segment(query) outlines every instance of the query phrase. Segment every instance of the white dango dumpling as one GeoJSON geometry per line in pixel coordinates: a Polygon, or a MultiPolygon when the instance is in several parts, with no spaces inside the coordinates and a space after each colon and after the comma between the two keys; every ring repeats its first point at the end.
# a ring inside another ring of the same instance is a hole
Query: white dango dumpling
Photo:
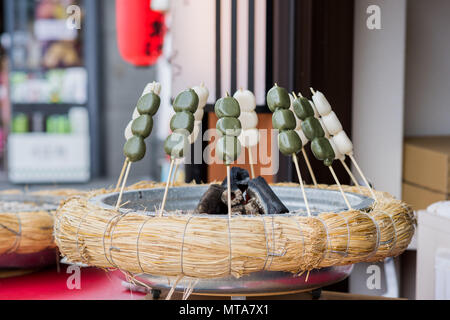
{"type": "Polygon", "coordinates": [[[201,122],[203,120],[204,114],[204,109],[200,108],[198,108],[194,115],[195,120],[197,123],[197,121],[201,122]]]}
{"type": "Polygon", "coordinates": [[[322,117],[323,123],[326,128],[331,135],[336,135],[340,132],[343,131],[343,127],[336,114],[333,111],[327,115],[322,117]]]}
{"type": "Polygon", "coordinates": [[[157,95],[160,95],[161,91],[161,84],[157,82],[152,82],[147,85],[144,90],[143,95],[145,95],[153,92],[154,93],[157,95]]]}
{"type": "Polygon", "coordinates": [[[241,123],[242,130],[246,130],[253,129],[257,128],[259,122],[257,113],[255,112],[241,112],[239,119],[241,123]]]}
{"type": "Polygon", "coordinates": [[[336,135],[332,138],[334,143],[339,151],[341,153],[345,155],[352,155],[353,153],[353,144],[345,132],[346,131],[341,131],[336,135]]]}
{"type": "Polygon", "coordinates": [[[328,140],[330,138],[330,134],[325,125],[322,118],[320,118],[318,119],[322,127],[325,134],[325,136],[328,140]]]}
{"type": "Polygon", "coordinates": [[[254,128],[255,129],[243,130],[241,134],[238,138],[242,146],[246,147],[247,148],[251,148],[257,146],[259,142],[260,137],[258,129],[254,128]]]}
{"type": "Polygon", "coordinates": [[[128,141],[129,139],[133,137],[132,128],[133,120],[131,120],[128,124],[124,132],[125,139],[128,141]]]}
{"type": "Polygon", "coordinates": [[[209,91],[207,87],[202,84],[203,85],[193,87],[192,89],[195,91],[198,96],[199,100],[199,104],[198,108],[204,109],[203,108],[206,106],[208,98],[209,98],[209,91]]]}
{"type": "Polygon", "coordinates": [[[197,110],[194,114],[195,121],[194,126],[193,132],[191,134],[188,138],[188,140],[190,144],[194,144],[195,142],[198,138],[202,124],[202,121],[205,113],[204,109],[207,103],[207,101],[209,97],[209,91],[207,87],[203,84],[199,85],[201,86],[196,86],[192,88],[196,93],[199,99],[199,104],[197,110]]]}
{"type": "Polygon", "coordinates": [[[326,98],[321,92],[317,91],[313,96],[313,100],[314,104],[317,109],[318,113],[322,116],[328,115],[332,110],[332,108],[330,104],[326,98]]]}
{"type": "Polygon", "coordinates": [[[311,106],[314,111],[314,117],[318,119],[320,118],[320,115],[313,101],[309,101],[311,106]]]}
{"type": "Polygon", "coordinates": [[[303,130],[299,129],[301,130],[296,130],[296,131],[300,138],[302,142],[302,146],[305,147],[309,142],[308,138],[305,135],[303,131],[303,130]]]}
{"type": "Polygon", "coordinates": [[[200,132],[200,128],[202,123],[201,121],[196,121],[194,127],[192,134],[188,137],[189,144],[194,144],[198,137],[200,132]]]}
{"type": "Polygon", "coordinates": [[[335,160],[345,160],[345,155],[340,152],[335,143],[334,143],[332,138],[329,138],[330,145],[331,145],[335,154],[335,160]]]}
{"type": "Polygon", "coordinates": [[[241,112],[251,112],[255,111],[256,107],[256,98],[254,94],[250,91],[249,90],[239,89],[234,95],[233,97],[237,100],[240,106],[241,112]]]}
{"type": "Polygon", "coordinates": [[[141,116],[139,112],[138,111],[137,107],[136,107],[133,112],[132,119],[133,120],[135,120],[141,116]]]}

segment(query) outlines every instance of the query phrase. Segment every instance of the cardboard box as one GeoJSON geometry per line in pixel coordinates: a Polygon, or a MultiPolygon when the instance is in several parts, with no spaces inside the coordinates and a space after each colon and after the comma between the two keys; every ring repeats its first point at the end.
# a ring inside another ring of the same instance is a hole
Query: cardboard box
{"type": "Polygon", "coordinates": [[[421,210],[426,209],[430,205],[437,202],[442,201],[450,200],[450,195],[448,194],[438,192],[404,182],[402,186],[402,199],[407,203],[412,206],[414,210],[421,210]]]}
{"type": "Polygon", "coordinates": [[[406,138],[404,147],[403,179],[406,183],[420,187],[446,195],[450,194],[450,135],[443,137],[426,137],[406,138]]]}

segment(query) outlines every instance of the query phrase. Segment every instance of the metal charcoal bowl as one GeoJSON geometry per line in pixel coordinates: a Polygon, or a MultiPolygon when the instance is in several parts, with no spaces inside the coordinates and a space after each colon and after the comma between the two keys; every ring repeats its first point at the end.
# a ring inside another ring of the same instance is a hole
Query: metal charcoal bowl
{"type": "MultiPolygon", "coordinates": [[[[353,269],[352,265],[336,266],[313,270],[309,274],[305,273],[299,276],[284,272],[273,272],[267,271],[254,273],[237,279],[232,276],[218,279],[197,279],[195,284],[193,294],[217,296],[250,296],[275,295],[308,291],[319,288],[339,282],[348,277],[353,269]]],[[[123,196],[121,211],[124,213],[129,212],[135,212],[150,216],[155,214],[154,209],[159,206],[164,193],[164,188],[137,190],[125,192],[123,196]]],[[[166,211],[188,212],[194,210],[202,196],[209,186],[185,186],[170,189],[166,206],[166,211]]],[[[348,209],[339,191],[307,188],[306,193],[310,207],[314,215],[323,212],[340,212],[348,209]]],[[[290,211],[290,214],[297,213],[306,216],[306,208],[299,187],[291,187],[275,186],[271,188],[290,211]]],[[[154,289],[166,290],[172,288],[174,280],[167,277],[153,276],[149,274],[134,274],[135,283],[141,283],[154,289]]],[[[346,193],[349,201],[353,208],[357,210],[365,210],[373,204],[373,199],[354,193],[346,193]]],[[[98,196],[91,199],[90,202],[106,209],[113,209],[118,197],[117,193],[98,196]]],[[[189,284],[189,280],[179,282],[175,289],[177,291],[184,291],[189,284]]],[[[128,280],[122,272],[115,273],[124,280],[128,280]]]]}
{"type": "MultiPolygon", "coordinates": [[[[0,195],[0,216],[6,214],[16,214],[19,221],[20,217],[19,213],[31,212],[43,212],[47,211],[50,214],[56,210],[61,199],[60,197],[52,196],[43,196],[20,194],[15,195],[0,195]]],[[[10,250],[6,253],[0,254],[0,269],[20,269],[39,268],[51,265],[56,263],[56,249],[52,247],[37,252],[27,253],[18,253],[13,250],[10,250]]],[[[15,238],[20,236],[12,233],[15,230],[11,230],[11,236],[15,238]]],[[[0,224],[0,228],[7,228],[7,227],[0,224]]],[[[23,222],[21,220],[20,224],[22,229],[23,222]]]]}

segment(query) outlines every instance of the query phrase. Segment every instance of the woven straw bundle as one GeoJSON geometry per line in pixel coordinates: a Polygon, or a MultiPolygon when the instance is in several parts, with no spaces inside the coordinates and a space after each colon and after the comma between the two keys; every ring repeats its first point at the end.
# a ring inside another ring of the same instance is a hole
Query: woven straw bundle
{"type": "MultiPolygon", "coordinates": [[[[13,253],[22,254],[28,254],[40,252],[49,249],[56,248],[56,244],[53,237],[54,221],[54,211],[37,211],[29,212],[8,212],[0,213],[0,255],[13,253]]],[[[57,197],[63,199],[76,196],[98,195],[114,191],[113,190],[101,189],[89,192],[85,192],[73,189],[56,189],[54,190],[48,190],[26,193],[31,196],[42,196],[57,197]]],[[[152,182],[141,182],[126,189],[133,190],[143,188],[151,188],[156,184],[152,182]]],[[[8,190],[0,192],[0,195],[25,195],[21,190],[8,190]]]]}
{"type": "MultiPolygon", "coordinates": [[[[38,206],[35,211],[30,211],[22,212],[18,211],[12,212],[0,212],[0,255],[13,253],[20,254],[28,254],[41,252],[47,249],[57,248],[53,238],[54,217],[55,211],[50,211],[40,210],[38,206]]],[[[61,189],[56,190],[44,191],[25,193],[31,196],[45,196],[61,198],[66,198],[82,193],[77,190],[61,189]]],[[[25,195],[21,190],[7,190],[0,193],[1,196],[16,195],[25,195]]]]}
{"type": "MultiPolygon", "coordinates": [[[[415,219],[410,208],[385,193],[377,192],[378,200],[368,212],[348,211],[337,213],[322,213],[315,217],[307,217],[294,215],[254,216],[234,216],[230,219],[226,216],[191,215],[176,213],[166,214],[162,217],[148,216],[137,213],[124,214],[99,207],[89,202],[91,196],[70,198],[58,209],[55,225],[55,239],[61,253],[74,263],[83,263],[102,268],[117,268],[132,274],[147,273],[156,276],[183,276],[195,278],[216,278],[231,275],[238,277],[258,271],[282,271],[295,273],[335,265],[343,265],[366,261],[375,261],[400,254],[407,248],[415,229],[415,219]]],[[[356,188],[345,187],[346,191],[358,193],[356,188]]],[[[147,184],[141,186],[161,187],[161,184],[147,184]]],[[[320,188],[336,189],[336,186],[320,186],[320,188]]],[[[287,186],[296,184],[280,184],[287,186]]]]}

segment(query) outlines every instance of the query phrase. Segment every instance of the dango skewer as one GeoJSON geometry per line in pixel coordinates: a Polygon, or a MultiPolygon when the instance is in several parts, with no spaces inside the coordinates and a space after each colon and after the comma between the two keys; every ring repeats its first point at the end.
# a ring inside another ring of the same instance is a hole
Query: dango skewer
{"type": "Polygon", "coordinates": [[[220,157],[224,162],[227,168],[227,196],[228,214],[230,219],[232,215],[231,196],[231,164],[239,158],[241,150],[241,145],[238,138],[241,133],[242,129],[241,121],[239,119],[241,113],[241,109],[238,101],[227,93],[226,97],[219,99],[215,105],[215,113],[219,120],[217,122],[216,127],[217,131],[221,136],[218,140],[216,146],[216,155],[220,157]]]}
{"type": "MultiPolygon", "coordinates": [[[[309,141],[304,134],[302,129],[301,124],[302,121],[296,116],[297,125],[296,127],[296,131],[302,141],[302,151],[301,149],[306,164],[311,177],[314,185],[317,189],[318,185],[317,180],[313,170],[307,154],[305,150],[305,146],[309,143],[309,141]]],[[[295,114],[294,110],[293,105],[292,103],[298,98],[296,93],[294,91],[292,94],[293,100],[291,104],[291,109],[294,113],[295,114]]],[[[299,93],[300,99],[304,97],[299,93]]]]}
{"type": "MultiPolygon", "coordinates": [[[[133,112],[132,119],[128,124],[126,128],[124,134],[126,142],[127,141],[133,136],[132,129],[132,125],[134,120],[140,117],[141,114],[139,112],[137,106],[136,107],[133,112]]],[[[145,95],[150,93],[154,93],[159,96],[161,92],[161,84],[157,82],[153,81],[153,82],[148,84],[144,90],[142,95],[141,97],[145,95]]],[[[115,188],[115,192],[118,192],[128,164],[129,162],[128,158],[125,158],[123,166],[120,174],[115,188]]]]}
{"type": "Polygon", "coordinates": [[[273,114],[272,120],[273,128],[279,130],[278,142],[280,150],[280,152],[287,156],[292,156],[295,166],[306,208],[308,216],[311,216],[311,212],[305,190],[300,170],[298,163],[297,154],[303,147],[300,137],[295,130],[296,128],[297,120],[293,111],[289,110],[291,106],[290,98],[288,92],[276,84],[267,94],[267,103],[269,108],[273,114]]]}
{"type": "Polygon", "coordinates": [[[194,115],[197,111],[199,104],[199,97],[193,89],[189,89],[180,93],[176,98],[173,104],[175,114],[172,118],[170,124],[170,128],[172,132],[165,141],[164,148],[166,154],[170,156],[171,162],[163,198],[159,212],[159,216],[162,216],[163,214],[167,199],[169,188],[171,184],[173,171],[176,161],[180,161],[185,155],[184,153],[189,144],[189,136],[193,133],[195,124],[195,119],[194,115]]]}
{"type": "Polygon", "coordinates": [[[123,194],[130,171],[132,163],[140,161],[144,158],[146,151],[145,139],[149,137],[153,129],[153,116],[158,112],[161,101],[159,94],[161,87],[158,83],[154,82],[146,86],[143,93],[138,102],[135,110],[139,112],[139,117],[135,117],[125,130],[125,137],[127,141],[124,146],[125,163],[122,169],[116,189],[118,188],[122,179],[123,179],[122,184],[116,206],[116,210],[119,210],[123,194]],[[124,174],[122,173],[126,167],[124,174]]]}
{"type": "Polygon", "coordinates": [[[316,158],[324,163],[329,169],[334,179],[349,210],[353,209],[352,208],[332,166],[333,162],[336,158],[337,155],[334,150],[329,138],[326,137],[326,134],[322,124],[315,116],[315,112],[310,102],[305,98],[297,98],[294,102],[294,111],[298,118],[302,120],[302,129],[305,135],[311,142],[311,150],[316,158]]]}
{"type": "MultiPolygon", "coordinates": [[[[353,144],[345,132],[339,120],[336,115],[332,110],[331,105],[323,94],[311,88],[311,92],[313,93],[313,99],[318,111],[322,117],[324,125],[328,130],[333,137],[331,138],[339,150],[341,154],[349,156],[349,157],[368,188],[373,198],[377,201],[377,198],[372,188],[353,155],[353,144]]],[[[359,186],[354,176],[350,174],[350,176],[356,185],[359,186]]]]}
{"type": "MultiPolygon", "coordinates": [[[[198,104],[198,108],[194,114],[194,127],[192,132],[189,136],[188,141],[191,145],[195,143],[199,136],[201,130],[202,122],[205,113],[204,108],[206,107],[207,101],[209,97],[209,91],[207,87],[202,82],[201,85],[193,87],[192,89],[197,95],[199,100],[198,104]]],[[[179,168],[183,161],[177,160],[175,163],[175,167],[172,181],[171,186],[173,187],[176,181],[179,168]]]]}
{"type": "Polygon", "coordinates": [[[256,98],[254,94],[249,90],[245,90],[241,88],[235,93],[233,97],[238,101],[241,109],[241,114],[239,118],[242,126],[242,131],[239,138],[241,145],[247,149],[248,153],[252,179],[256,178],[254,165],[252,148],[258,145],[259,141],[259,132],[257,128],[258,124],[258,116],[256,112],[256,98]]]}

